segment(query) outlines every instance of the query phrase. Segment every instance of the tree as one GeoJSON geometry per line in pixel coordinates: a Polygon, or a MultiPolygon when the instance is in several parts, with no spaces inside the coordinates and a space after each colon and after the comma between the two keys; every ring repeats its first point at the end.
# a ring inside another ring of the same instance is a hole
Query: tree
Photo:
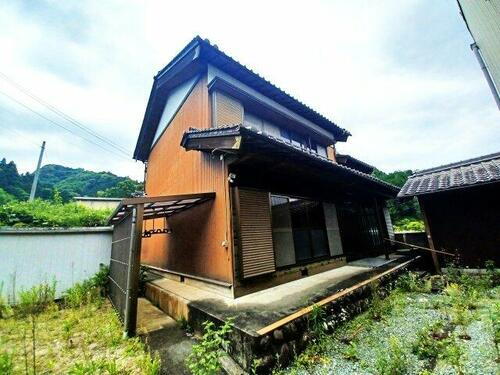
{"type": "Polygon", "coordinates": [[[5,204],[14,200],[14,196],[11,195],[1,188],[0,189],[0,205],[1,205],[5,204]]]}
{"type": "Polygon", "coordinates": [[[105,197],[122,198],[131,197],[135,193],[143,190],[143,184],[137,182],[130,179],[125,180],[120,182],[115,186],[107,189],[103,191],[98,191],[97,196],[101,197],[105,197]]]}
{"type": "MultiPolygon", "coordinates": [[[[393,221],[396,223],[404,219],[408,219],[420,221],[422,218],[418,202],[416,198],[410,198],[412,199],[398,200],[392,200],[388,202],[388,208],[393,221]]],[[[401,187],[405,184],[409,176],[413,174],[412,170],[396,171],[390,173],[386,173],[379,170],[375,169],[372,175],[381,180],[392,184],[396,186],[401,187]]]]}

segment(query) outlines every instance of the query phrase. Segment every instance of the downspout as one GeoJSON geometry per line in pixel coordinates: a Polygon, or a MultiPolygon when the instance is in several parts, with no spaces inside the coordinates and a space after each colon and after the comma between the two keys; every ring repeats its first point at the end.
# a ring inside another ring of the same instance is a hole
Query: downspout
{"type": "Polygon", "coordinates": [[[497,90],[489,72],[485,64],[478,46],[477,43],[474,43],[470,46],[477,59],[485,77],[489,87],[492,93],[498,108],[500,111],[500,99],[499,94],[497,90]]]}

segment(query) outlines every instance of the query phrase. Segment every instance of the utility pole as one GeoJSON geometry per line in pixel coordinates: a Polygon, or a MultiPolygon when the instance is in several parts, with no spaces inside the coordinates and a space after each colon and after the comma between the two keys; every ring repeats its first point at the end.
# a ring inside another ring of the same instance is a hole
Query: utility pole
{"type": "Polygon", "coordinates": [[[37,187],[38,180],[44,151],[46,142],[44,141],[43,140],[40,153],[37,166],[34,177],[30,194],[29,200],[30,202],[34,200],[37,187]]]}

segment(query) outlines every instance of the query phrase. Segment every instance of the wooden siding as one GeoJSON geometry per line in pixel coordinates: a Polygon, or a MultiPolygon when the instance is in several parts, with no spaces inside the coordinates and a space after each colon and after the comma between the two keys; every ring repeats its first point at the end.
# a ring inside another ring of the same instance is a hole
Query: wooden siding
{"type": "MultiPolygon", "coordinates": [[[[500,254],[499,250],[500,238],[500,190],[499,182],[486,185],[454,190],[418,196],[420,206],[422,210],[430,247],[435,249],[454,253],[458,252],[463,265],[474,267],[484,267],[485,260],[495,260],[497,268],[500,264],[500,254]]],[[[448,256],[441,260],[449,260],[448,256]]]]}
{"type": "Polygon", "coordinates": [[[238,101],[234,99],[219,92],[214,92],[213,96],[215,113],[214,119],[214,123],[216,127],[229,125],[242,124],[243,122],[243,114],[244,112],[242,104],[238,101]]]}
{"type": "Polygon", "coordinates": [[[327,146],[327,158],[335,162],[336,162],[336,152],[335,147],[334,145],[331,145],[327,146]]]}
{"type": "MultiPolygon", "coordinates": [[[[232,263],[230,227],[229,206],[226,202],[228,196],[227,169],[225,165],[220,159],[209,154],[195,151],[187,151],[180,146],[182,135],[189,127],[210,128],[210,105],[206,77],[202,77],[158,141],[153,148],[149,157],[145,188],[148,196],[211,192],[215,192],[216,196],[214,200],[188,210],[169,219],[167,224],[172,230],[172,234],[154,236],[148,239],[143,239],[142,252],[142,262],[160,268],[232,283],[232,263]],[[222,246],[225,240],[228,246],[222,246]]],[[[156,227],[163,227],[163,221],[158,219],[154,222],[156,227]]],[[[150,221],[145,223],[145,228],[151,228],[153,223],[150,221]]]]}
{"type": "Polygon", "coordinates": [[[275,272],[275,259],[273,246],[271,220],[269,193],[264,191],[242,189],[238,189],[239,234],[241,247],[242,277],[247,278],[270,273],[275,272]]]}

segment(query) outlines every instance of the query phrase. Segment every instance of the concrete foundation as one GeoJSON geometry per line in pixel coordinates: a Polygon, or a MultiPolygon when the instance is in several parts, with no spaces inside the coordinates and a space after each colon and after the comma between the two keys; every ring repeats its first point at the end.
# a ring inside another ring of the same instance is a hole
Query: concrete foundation
{"type": "Polygon", "coordinates": [[[308,317],[314,303],[322,306],[327,316],[326,324],[328,329],[333,329],[335,325],[365,309],[369,304],[371,297],[371,284],[374,280],[380,283],[380,293],[385,294],[385,290],[392,287],[395,278],[413,264],[417,258],[403,257],[399,255],[392,255],[388,262],[381,258],[369,259],[356,265],[348,265],[284,284],[235,299],[229,298],[179,282],[163,278],[148,282],[146,286],[146,297],[161,309],[176,319],[186,319],[195,330],[201,331],[203,321],[211,320],[220,325],[229,318],[234,318],[234,327],[231,337],[231,346],[228,351],[232,358],[244,369],[248,371],[253,367],[257,368],[258,372],[265,373],[279,361],[281,365],[286,365],[294,355],[300,353],[310,340],[308,317]]]}

